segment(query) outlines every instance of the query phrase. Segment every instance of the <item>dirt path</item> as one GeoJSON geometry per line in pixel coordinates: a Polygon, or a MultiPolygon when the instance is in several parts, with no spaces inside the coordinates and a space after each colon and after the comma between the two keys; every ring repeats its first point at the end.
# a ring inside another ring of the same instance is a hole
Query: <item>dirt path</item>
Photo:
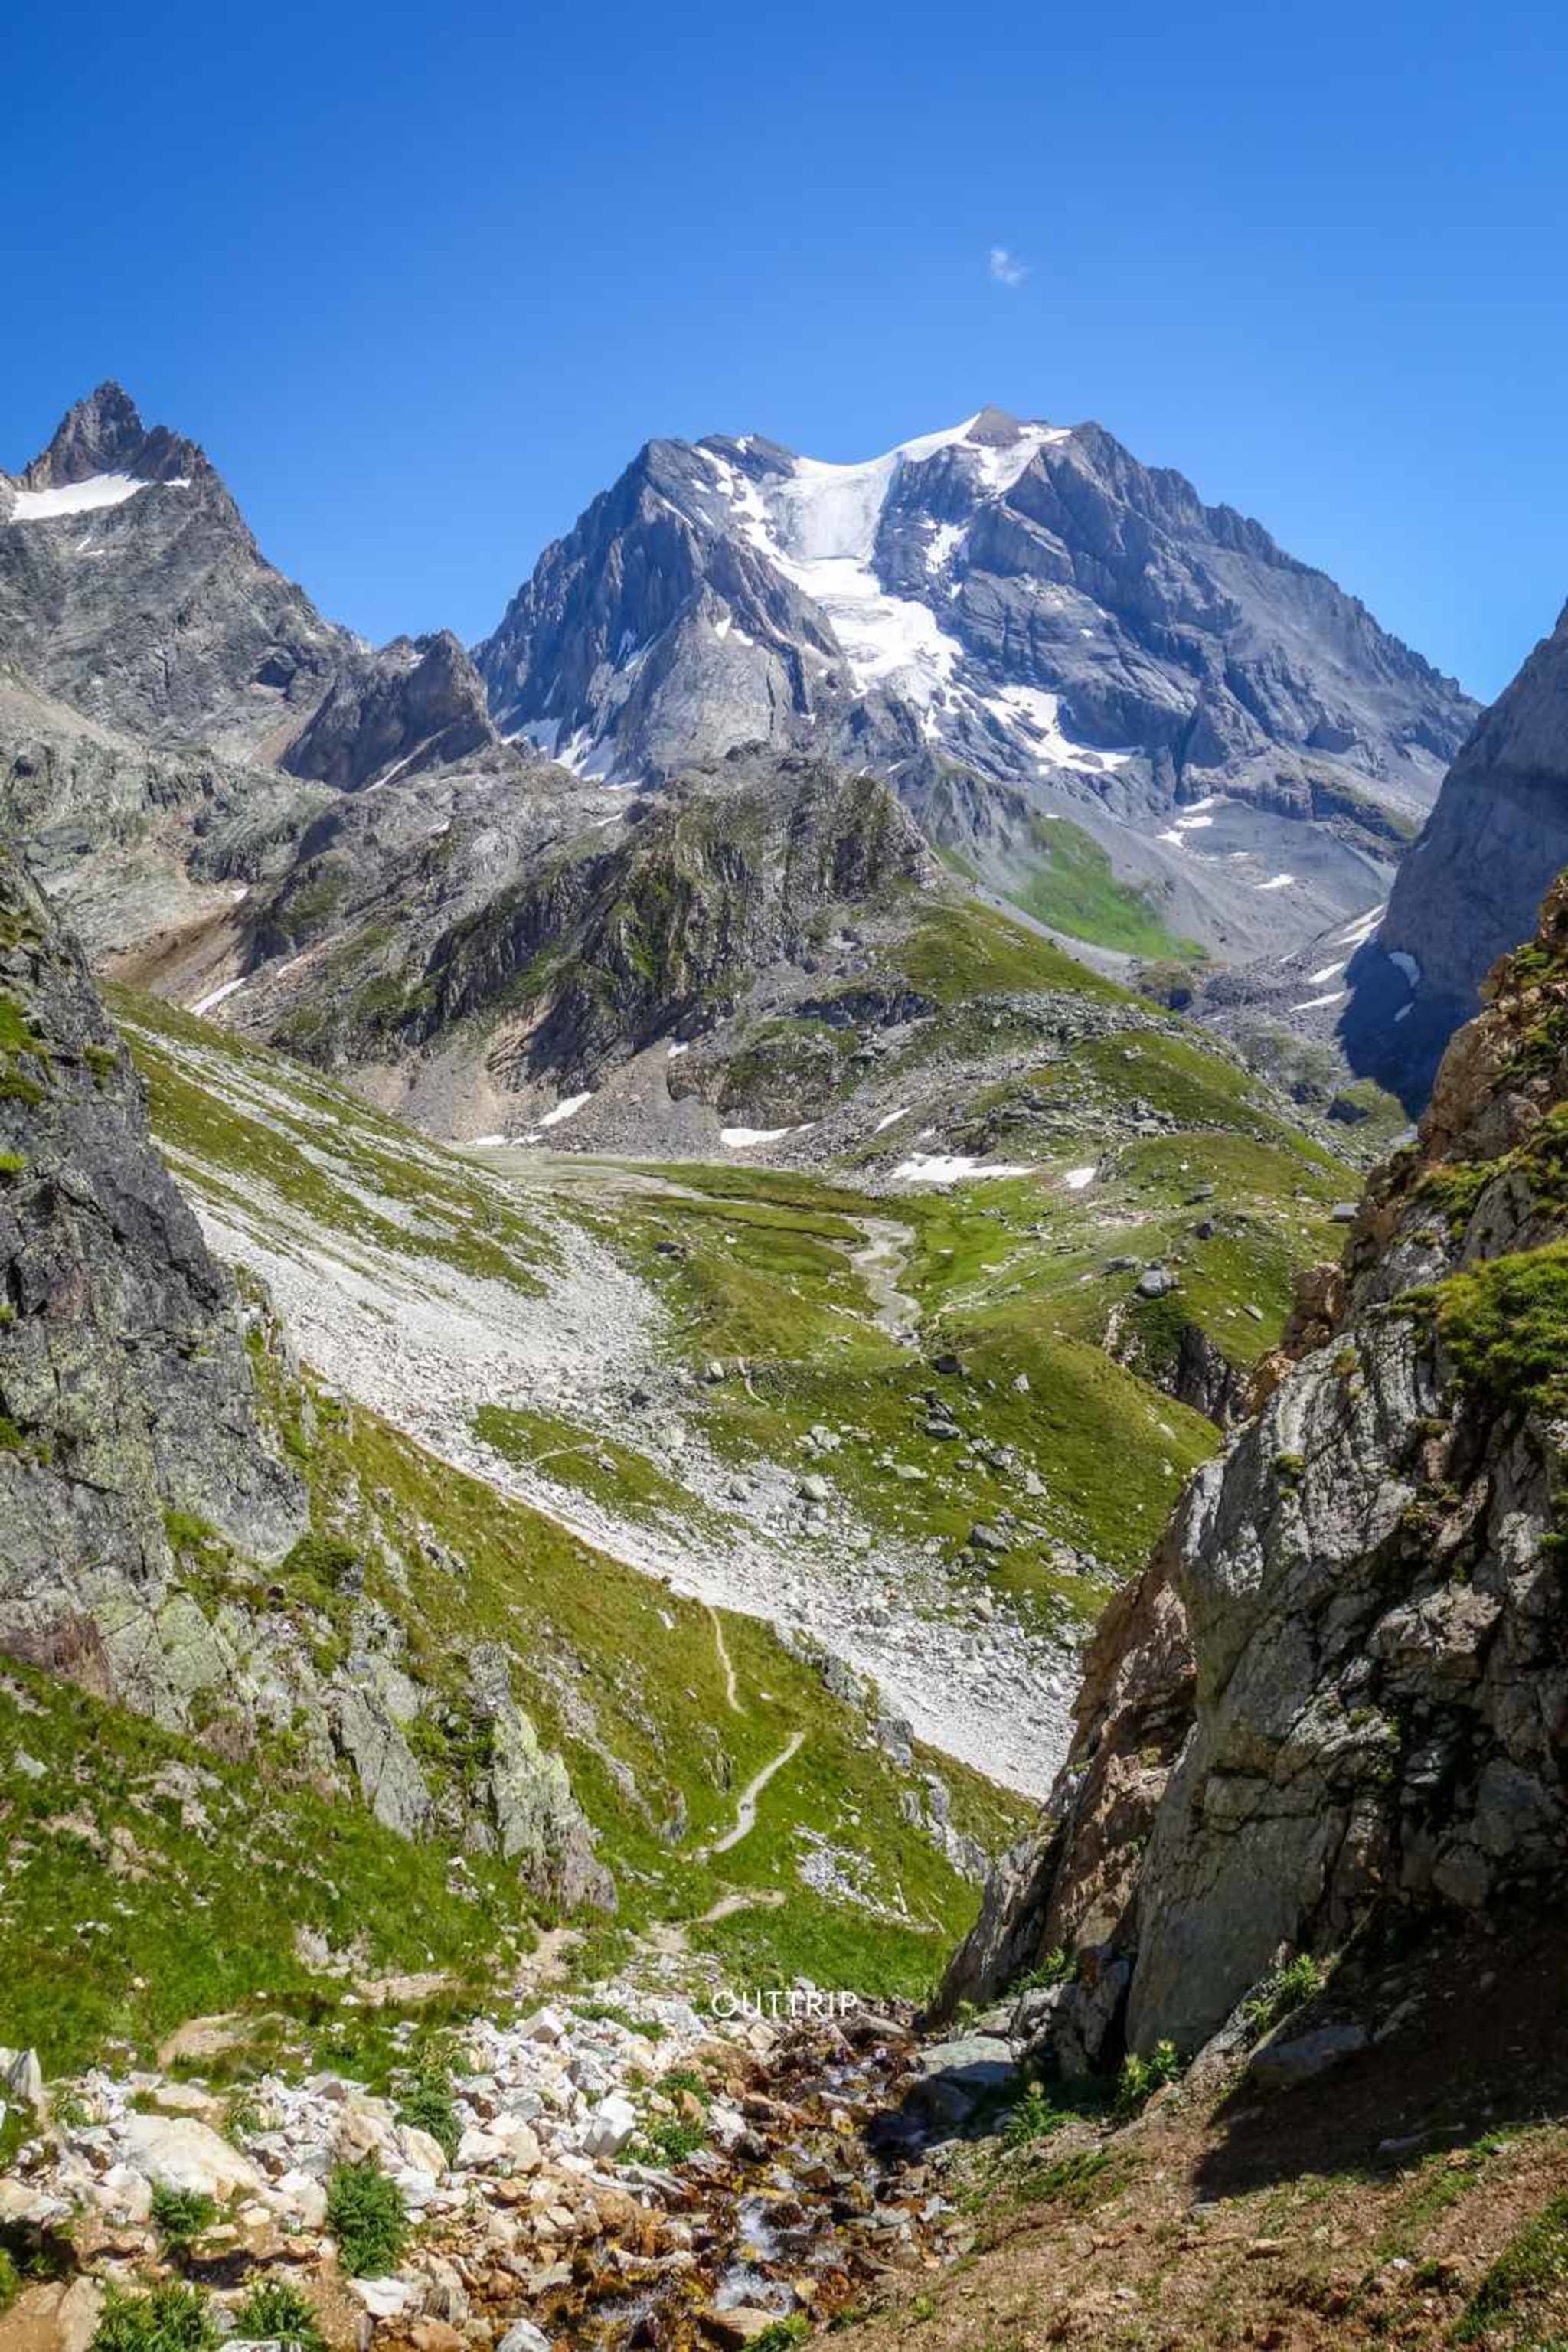
{"type": "Polygon", "coordinates": [[[746,1710],[738,1697],[736,1676],[724,1638],[721,1621],[716,1609],[710,1604],[706,1604],[712,1625],[718,1656],[725,1675],[727,1702],[731,1711],[737,1714],[744,1714],[746,1710]]]}
{"type": "Polygon", "coordinates": [[[850,1262],[864,1281],[878,1327],[903,1345],[915,1345],[919,1320],[918,1302],[897,1286],[915,1243],[913,1230],[897,1221],[877,1216],[858,1216],[853,1220],[867,1236],[865,1245],[850,1254],[850,1262]]]}
{"type": "Polygon", "coordinates": [[[703,1854],[710,1858],[732,1851],[755,1827],[757,1802],[770,1781],[795,1755],[803,1744],[805,1733],[795,1732],[781,1753],[758,1772],[742,1793],[738,1803],[736,1823],[732,1829],[703,1849],[703,1854]]]}

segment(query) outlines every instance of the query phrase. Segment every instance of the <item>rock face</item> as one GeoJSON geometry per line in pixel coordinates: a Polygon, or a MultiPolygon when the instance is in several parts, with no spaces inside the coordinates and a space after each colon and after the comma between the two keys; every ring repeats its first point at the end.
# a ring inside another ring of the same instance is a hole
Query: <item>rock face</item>
{"type": "Polygon", "coordinates": [[[544,862],[432,947],[417,1022],[432,1033],[504,1003],[529,969],[543,970],[523,1049],[538,1067],[591,1077],[605,1058],[642,1046],[660,1033],[679,1036],[734,998],[759,967],[805,956],[814,934],[835,909],[860,908],[897,887],[937,878],[930,854],[912,824],[882,785],[810,759],[740,758],[694,779],[621,838],[577,846],[544,862]]]}
{"type": "Polygon", "coordinates": [[[125,1688],[174,1566],[167,1528],[170,1514],[195,1519],[262,1563],[280,1558],[303,1530],[307,1517],[300,1481],[264,1444],[233,1286],[207,1252],[194,1217],[148,1141],[142,1087],[100,1007],[80,956],[13,851],[0,857],[0,1255],[4,1306],[0,1340],[0,1474],[5,1527],[0,1549],[0,1645],[108,1694],[125,1688]]]}
{"type": "Polygon", "coordinates": [[[296,775],[353,790],[393,770],[418,772],[494,745],[497,740],[472,664],[449,631],[416,640],[399,638],[378,653],[319,614],[306,594],[264,560],[220,476],[197,445],[162,427],[146,428],[126,393],[109,383],[68,412],[49,447],[14,484],[0,476],[0,625],[7,663],[20,678],[84,719],[168,753],[199,747],[208,761],[281,765],[296,775]]]}
{"type": "Polygon", "coordinates": [[[369,656],[353,637],[322,620],[306,595],[263,560],[229,492],[202,450],[163,427],[146,429],[126,393],[108,383],[68,412],[47,450],[12,485],[0,486],[0,631],[9,661],[29,679],[89,719],[153,741],[201,741],[226,756],[270,756],[300,729],[344,661],[369,656]]]}
{"type": "Polygon", "coordinates": [[[1474,715],[1474,706],[1323,576],[1284,554],[1256,522],[1204,502],[1179,474],[1143,467],[1101,427],[1024,424],[990,410],[861,465],[825,466],[754,437],[652,442],[542,561],[477,656],[498,721],[585,774],[637,781],[752,740],[816,747],[889,776],[932,836],[977,858],[1000,881],[1039,860],[1038,821],[1070,812],[1166,904],[1177,929],[1279,947],[1281,930],[1316,929],[1294,897],[1247,899],[1280,865],[1223,868],[1236,850],[1260,861],[1310,822],[1322,905],[1365,906],[1378,896],[1372,864],[1396,836],[1377,812],[1420,813],[1474,715]],[[1247,805],[1244,832],[1220,845],[1171,827],[1172,810],[1218,793],[1247,805]]]}
{"type": "Polygon", "coordinates": [[[317,1785],[355,1791],[385,1828],[502,1855],[540,1895],[566,1907],[615,1906],[615,1889],[559,1754],[546,1748],[513,1694],[504,1653],[475,1653],[470,1712],[485,1731],[460,1802],[437,1802],[408,1735],[429,1696],[406,1673],[406,1631],[369,1601],[355,1609],[340,1653],[316,1654],[279,1600],[289,1570],[327,1557],[351,1582],[360,1570],[354,1545],[312,1531],[307,1488],[279,1438],[285,1415],[261,1400],[256,1367],[287,1401],[299,1451],[306,1451],[314,1409],[266,1305],[239,1299],[148,1138],[143,1088],[98,999],[79,951],[13,850],[0,856],[0,1650],[174,1729],[196,1726],[232,1757],[283,1735],[306,1755],[317,1785]]]}
{"type": "Polygon", "coordinates": [[[413,774],[455,762],[490,747],[498,739],[487,713],[482,685],[466,653],[450,631],[416,639],[399,638],[377,654],[371,665],[355,664],[338,677],[317,712],[284,756],[283,764],[294,774],[315,778],[344,790],[355,790],[380,776],[413,774]]]}
{"type": "Polygon", "coordinates": [[[1414,1111],[1425,1102],[1440,1055],[1456,1028],[1476,1013],[1486,972],[1531,929],[1543,892],[1568,860],[1568,617],[1566,611],[1495,705],[1484,714],[1446,779],[1425,831],[1396,877],[1384,920],[1349,967],[1352,999],[1340,1025],[1352,1065],[1397,1090],[1414,1111]]]}
{"type": "Polygon", "coordinates": [[[1559,1174],[1568,1118],[1568,880],[1551,891],[1537,938],[1495,975],[1488,1010],[1451,1045],[1417,1143],[1373,1178],[1339,1274],[1311,1279],[1289,1349],[1259,1376],[1263,1405],[1224,1455],[1197,1473],[1142,1579],[1109,1611],[1091,1653],[1070,1752],[1036,1858],[954,1961],[943,1999],[987,1997],[1016,1969],[1059,1946],[1079,1957],[1077,1979],[1056,1995],[1048,2038],[1069,2048],[1087,2014],[1098,2021],[1094,2055],[1170,2038],[1188,2053],[1212,2034],[1285,1946],[1331,1953],[1378,1911],[1482,1910],[1523,1886],[1558,1901],[1568,1849],[1568,1684],[1561,1501],[1568,1413],[1568,1227],[1559,1174]],[[1125,2019],[1096,2013],[1089,1992],[1112,1961],[1128,1964],[1125,2019]]]}

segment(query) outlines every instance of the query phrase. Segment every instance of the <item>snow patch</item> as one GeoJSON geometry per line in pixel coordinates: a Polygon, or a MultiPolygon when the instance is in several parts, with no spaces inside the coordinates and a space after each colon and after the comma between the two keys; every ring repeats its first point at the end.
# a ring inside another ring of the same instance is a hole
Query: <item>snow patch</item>
{"type": "Polygon", "coordinates": [[[53,488],[18,491],[9,520],[16,522],[53,519],[117,507],[149,487],[174,488],[190,487],[188,478],[179,478],[160,485],[123,474],[104,474],[53,488]]]}
{"type": "Polygon", "coordinates": [[[1344,970],[1343,960],[1325,966],[1308,976],[1308,984],[1315,986],[1320,986],[1344,970]]]}
{"type": "Polygon", "coordinates": [[[203,1016],[218,1006],[244,986],[245,975],[227,982],[197,1001],[190,1009],[195,1015],[203,1016]]]}
{"type": "Polygon", "coordinates": [[[960,1154],[917,1154],[895,1167],[892,1178],[913,1182],[949,1183],[963,1178],[994,1178],[1026,1175],[1036,1172],[1031,1165],[1002,1163],[984,1165],[975,1158],[960,1154]]]}
{"type": "Polygon", "coordinates": [[[1096,1171],[1093,1165],[1072,1169],[1065,1171],[1062,1181],[1068,1189],[1077,1192],[1085,1189],[1092,1181],[1096,1171]]]}
{"type": "Polygon", "coordinates": [[[1389,950],[1389,960],[1400,971],[1413,990],[1419,985],[1422,976],[1422,970],[1417,959],[1406,951],[1399,950],[1389,950]]]}
{"type": "Polygon", "coordinates": [[[1173,816],[1172,825],[1159,834],[1156,838],[1182,846],[1186,834],[1193,831],[1201,831],[1212,826],[1215,818],[1209,814],[1226,796],[1210,794],[1190,803],[1183,813],[1173,816]]]}
{"type": "Polygon", "coordinates": [[[944,521],[935,526],[925,551],[925,560],[928,570],[934,574],[940,573],[946,566],[957,547],[965,536],[965,526],[944,521]]]}
{"type": "Polygon", "coordinates": [[[1066,442],[1070,436],[1070,429],[1035,425],[1023,425],[1016,440],[1004,447],[980,446],[978,452],[980,478],[992,495],[1005,496],[1042,447],[1066,442]]]}
{"type": "Polygon", "coordinates": [[[591,1089],[563,1098],[536,1122],[537,1128],[542,1130],[552,1128],[574,1117],[593,1097],[591,1089]]]}
{"type": "Polygon", "coordinates": [[[691,1049],[689,1041],[681,1042],[673,1041],[668,1045],[667,1058],[673,1059],[684,1055],[691,1049]]]}
{"type": "Polygon", "coordinates": [[[885,1115],[877,1121],[872,1130],[873,1134],[879,1134],[893,1124],[910,1115],[910,1107],[901,1107],[885,1115]]]}
{"type": "Polygon", "coordinates": [[[1052,765],[1089,763],[1116,770],[1136,755],[1130,750],[1105,751],[1078,744],[1068,736],[1060,722],[1060,698],[1053,692],[1026,686],[1011,686],[1003,688],[994,696],[981,698],[984,707],[1012,732],[1020,728],[1030,750],[1039,763],[1052,765]]]}
{"type": "Polygon", "coordinates": [[[1375,929],[1388,910],[1385,901],[1355,919],[1349,928],[1339,935],[1337,943],[1356,946],[1363,944],[1375,929]]]}
{"type": "Polygon", "coordinates": [[[1295,877],[1288,872],[1271,877],[1256,886],[1260,891],[1273,891],[1293,885],[1295,877]]]}
{"type": "Polygon", "coordinates": [[[721,1130],[721,1141],[728,1149],[747,1149],[781,1140],[795,1130],[788,1126],[773,1129],[758,1129],[744,1128],[729,1128],[721,1130]]]}
{"type": "MultiPolygon", "coordinates": [[[[882,512],[901,467],[960,446],[984,493],[1004,493],[1045,441],[1068,437],[1065,429],[1030,425],[1004,451],[968,442],[974,416],[955,426],[912,439],[868,461],[840,464],[796,457],[787,473],[759,484],[710,446],[700,449],[742,535],[819,605],[829,620],[858,689],[895,683],[902,697],[925,709],[947,688],[963,651],[922,602],[889,593],[874,572],[872,560],[882,512]]],[[[961,534],[955,525],[941,525],[926,552],[929,566],[940,572],[961,534]]],[[[1100,754],[1100,760],[1117,765],[1118,754],[1100,754]]]]}
{"type": "Polygon", "coordinates": [[[1340,1003],[1349,995],[1348,989],[1341,989],[1292,1004],[1289,1009],[1293,1012],[1325,1008],[1340,1003]]]}

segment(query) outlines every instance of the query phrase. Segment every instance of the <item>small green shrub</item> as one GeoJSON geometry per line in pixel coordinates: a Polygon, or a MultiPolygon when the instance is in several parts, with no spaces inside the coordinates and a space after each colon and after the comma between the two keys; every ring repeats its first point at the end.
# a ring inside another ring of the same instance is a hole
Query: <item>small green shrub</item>
{"type": "Polygon", "coordinates": [[[1309,1955],[1301,1954],[1273,1973],[1244,2006],[1243,2015],[1255,2038],[1263,2035],[1288,2015],[1321,1993],[1327,1979],[1321,1966],[1309,1955]]]}
{"type": "Polygon", "coordinates": [[[1009,2110],[1003,2125],[1001,2136],[1005,2145],[1010,2147],[1026,2147],[1041,2137],[1061,2121],[1062,2117],[1040,2084],[1029,2084],[1022,2096],[1009,2110]]]}
{"type": "Polygon", "coordinates": [[[683,2093],[689,2094],[706,2106],[710,2104],[712,2094],[705,2079],[695,2068],[683,2066],[670,2069],[659,2078],[658,2088],[665,2097],[677,2098],[683,2093]]]}
{"type": "Polygon", "coordinates": [[[326,2226],[337,2242],[342,2267],[351,2276],[384,2276],[395,2268],[407,2241],[406,2209],[402,2192],[373,2156],[356,2164],[339,2164],[328,2179],[326,2226]]]}
{"type": "Polygon", "coordinates": [[[200,1516],[176,1507],[167,1507],[163,1514],[165,1534],[171,1548],[175,1553],[200,1552],[219,1540],[216,1530],[209,1522],[200,1516]]]}
{"type": "Polygon", "coordinates": [[[798,2313],[771,2323],[751,2340],[751,2352],[793,2352],[793,2348],[806,2340],[811,2332],[811,2322],[805,2315],[798,2313]]]}
{"type": "Polygon", "coordinates": [[[1426,1296],[1435,1310],[1437,1328],[1463,1384],[1500,1406],[1552,1408],[1563,1396],[1568,1361],[1568,1243],[1558,1242],[1533,1250],[1506,1255],[1450,1277],[1426,1296]]]}
{"type": "Polygon", "coordinates": [[[180,2281],[167,2281],[143,2294],[128,2294],[116,2288],[110,2288],[92,2341],[91,2352],[216,2352],[220,2339],[206,2297],[198,2288],[180,2281]]]}
{"type": "Polygon", "coordinates": [[[682,2118],[660,2118],[649,2124],[640,2142],[634,2144],[634,2160],[658,2166],[678,2165],[689,2158],[705,2143],[706,2130],[702,2124],[682,2118]]]}
{"type": "Polygon", "coordinates": [[[404,2095],[396,2114],[400,2124],[426,2132],[437,2142],[449,2163],[453,2158],[461,2136],[461,2126],[453,2105],[451,2079],[443,2073],[432,2071],[418,2074],[404,2095]]]}
{"type": "Polygon", "coordinates": [[[25,1155],[10,1150],[0,1150],[0,1177],[9,1178],[23,1172],[26,1165],[25,1155]]]}
{"type": "Polygon", "coordinates": [[[4,2315],[14,2303],[20,2289],[20,2278],[15,2261],[6,2250],[0,2248],[0,2315],[4,2315]]]}
{"type": "Polygon", "coordinates": [[[300,2347],[300,2352],[325,2352],[325,2346],[313,2305],[296,2284],[287,2279],[265,2278],[256,2284],[233,2312],[236,2332],[240,2338],[254,2341],[278,2341],[300,2347]]]}
{"type": "Polygon", "coordinates": [[[153,2222],[169,2250],[178,2252],[190,2245],[216,2220],[217,2210],[216,2200],[205,2192],[173,2187],[165,2182],[155,2183],[152,2192],[151,2212],[153,2222]]]}
{"type": "Polygon", "coordinates": [[[1031,1990],[1047,1989],[1065,1981],[1072,1975],[1075,1964],[1073,1958],[1064,1948],[1058,1947],[1049,1951],[1036,1967],[1017,1978],[1008,1989],[1011,1994],[1021,1994],[1031,1990]]]}
{"type": "Polygon", "coordinates": [[[226,2136],[237,2144],[265,2128],[264,2110],[255,2091],[248,2086],[241,2086],[229,2096],[224,2111],[224,2129],[226,2136]]]}
{"type": "Polygon", "coordinates": [[[1137,2114],[1155,2092],[1177,2078],[1182,2067],[1174,2043],[1163,2039],[1147,2059],[1129,2052],[1117,2077],[1115,2113],[1126,2116],[1137,2114]]]}

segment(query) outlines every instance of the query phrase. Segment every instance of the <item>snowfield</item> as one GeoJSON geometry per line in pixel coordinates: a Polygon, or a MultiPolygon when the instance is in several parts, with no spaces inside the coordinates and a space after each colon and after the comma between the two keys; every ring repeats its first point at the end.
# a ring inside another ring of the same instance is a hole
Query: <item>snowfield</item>
{"type": "Polygon", "coordinates": [[[79,515],[120,506],[147,488],[183,488],[190,486],[188,478],[175,478],[165,483],[155,483],[121,474],[92,476],[79,482],[40,490],[18,490],[9,520],[16,522],[42,520],[79,515]]]}

